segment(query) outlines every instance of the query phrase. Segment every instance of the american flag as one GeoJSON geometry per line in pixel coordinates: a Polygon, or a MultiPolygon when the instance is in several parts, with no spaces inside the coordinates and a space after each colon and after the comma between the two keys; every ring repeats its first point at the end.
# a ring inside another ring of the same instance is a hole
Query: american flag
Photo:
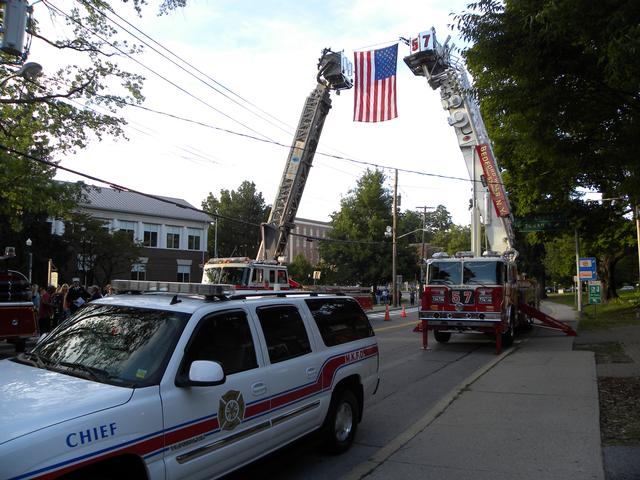
{"type": "Polygon", "coordinates": [[[354,121],[365,122],[378,122],[392,119],[397,117],[396,97],[396,69],[398,44],[392,46],[371,51],[354,52],[355,73],[354,121]]]}

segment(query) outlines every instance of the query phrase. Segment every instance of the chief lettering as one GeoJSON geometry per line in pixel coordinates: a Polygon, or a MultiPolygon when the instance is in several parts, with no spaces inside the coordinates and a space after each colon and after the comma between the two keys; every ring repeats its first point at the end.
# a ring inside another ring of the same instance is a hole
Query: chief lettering
{"type": "Polygon", "coordinates": [[[98,440],[104,439],[115,435],[117,429],[117,425],[114,421],[113,423],[101,425],[68,434],[66,438],[66,443],[70,448],[74,448],[83,445],[89,444],[98,440]]]}

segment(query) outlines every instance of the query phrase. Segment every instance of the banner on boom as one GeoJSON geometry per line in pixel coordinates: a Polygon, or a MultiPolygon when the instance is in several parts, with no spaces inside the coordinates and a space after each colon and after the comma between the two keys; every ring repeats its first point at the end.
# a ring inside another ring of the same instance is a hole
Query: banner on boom
{"type": "Polygon", "coordinates": [[[510,215],[510,205],[505,192],[499,172],[497,170],[496,164],[488,144],[480,144],[476,146],[476,151],[480,161],[483,170],[486,183],[498,217],[506,217],[510,215]]]}

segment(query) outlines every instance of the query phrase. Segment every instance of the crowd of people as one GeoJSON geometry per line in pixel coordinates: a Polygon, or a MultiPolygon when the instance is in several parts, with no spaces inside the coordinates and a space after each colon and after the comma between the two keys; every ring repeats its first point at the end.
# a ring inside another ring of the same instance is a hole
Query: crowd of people
{"type": "MultiPolygon", "coordinates": [[[[392,300],[392,295],[388,287],[384,286],[381,290],[378,286],[373,293],[373,297],[374,304],[381,305],[389,305],[392,300]]],[[[417,292],[416,288],[410,286],[409,291],[409,298],[410,306],[414,306],[415,304],[417,292]]],[[[402,291],[398,289],[398,299],[399,303],[402,303],[402,291]]]]}
{"type": "Polygon", "coordinates": [[[32,284],[32,298],[38,317],[38,324],[40,333],[48,333],[87,302],[113,294],[111,286],[107,285],[103,291],[99,286],[94,285],[86,289],[80,284],[80,279],[74,276],[71,285],[64,283],[57,287],[50,285],[46,287],[40,287],[36,284],[32,284]]]}

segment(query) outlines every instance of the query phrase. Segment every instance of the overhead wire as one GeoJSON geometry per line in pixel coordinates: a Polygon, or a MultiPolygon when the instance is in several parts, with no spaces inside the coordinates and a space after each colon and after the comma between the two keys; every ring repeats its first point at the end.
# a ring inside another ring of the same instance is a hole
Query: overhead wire
{"type": "MultiPolygon", "coordinates": [[[[151,199],[178,207],[183,209],[205,214],[216,219],[221,219],[256,227],[260,227],[260,224],[208,211],[174,201],[174,200],[147,193],[134,189],[66,167],[62,166],[55,162],[36,157],[27,153],[12,148],[0,143],[0,149],[25,159],[33,161],[83,177],[108,186],[116,190],[132,193],[151,199]]],[[[331,239],[290,232],[290,235],[306,238],[312,240],[336,243],[371,244],[383,244],[386,242],[380,242],[338,239],[331,239]]]]}
{"type": "Polygon", "coordinates": [[[269,140],[270,138],[220,110],[187,90],[150,67],[149,67],[108,40],[93,30],[83,24],[53,4],[48,0],[42,0],[44,4],[61,14],[82,28],[110,46],[132,61],[155,75],[187,95],[228,119],[240,125],[248,130],[269,140]]]}
{"type": "MultiPolygon", "coordinates": [[[[125,105],[172,118],[178,120],[223,132],[237,136],[290,149],[290,145],[275,141],[261,138],[248,134],[213,125],[197,120],[191,119],[174,114],[135,104],[125,103],[125,105]]],[[[339,160],[347,161],[353,163],[390,171],[397,170],[401,172],[456,181],[473,182],[474,180],[467,178],[438,174],[383,165],[374,162],[359,160],[341,155],[337,155],[319,151],[314,154],[339,160]]],[[[486,182],[490,184],[494,183],[503,185],[499,182],[486,182]]],[[[481,184],[480,179],[474,181],[481,184]]]]}
{"type": "Polygon", "coordinates": [[[116,17],[162,49],[166,51],[174,57],[209,80],[256,109],[280,123],[287,126],[290,130],[286,130],[268,119],[265,118],[220,90],[167,56],[138,36],[130,31],[114,20],[101,10],[93,5],[88,4],[85,0],[81,0],[82,4],[96,12],[117,26],[137,40],[186,73],[204,84],[235,104],[263,120],[273,126],[288,134],[292,133],[293,128],[239,95],[213,78],[179,56],[122,17],[110,8],[109,12],[116,17]]]}

